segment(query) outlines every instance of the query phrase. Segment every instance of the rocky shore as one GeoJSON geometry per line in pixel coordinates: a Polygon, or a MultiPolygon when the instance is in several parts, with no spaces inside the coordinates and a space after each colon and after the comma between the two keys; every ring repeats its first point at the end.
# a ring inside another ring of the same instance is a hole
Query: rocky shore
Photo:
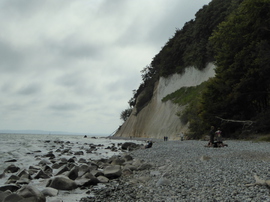
{"type": "Polygon", "coordinates": [[[107,185],[103,188],[92,190],[93,195],[83,199],[80,201],[147,201],[270,201],[269,186],[269,181],[264,180],[270,179],[270,171],[269,167],[270,159],[270,144],[265,142],[261,143],[255,143],[248,141],[225,141],[230,146],[221,148],[212,148],[204,147],[208,142],[188,140],[190,141],[171,141],[165,142],[161,141],[155,142],[152,148],[148,149],[142,149],[128,152],[135,159],[140,160],[148,165],[147,169],[139,170],[133,170],[129,173],[123,175],[112,183],[107,185]],[[258,183],[253,176],[257,175],[263,183],[258,183]]]}
{"type": "MultiPolygon", "coordinates": [[[[127,139],[125,144],[113,145],[109,149],[113,151],[122,150],[122,154],[106,159],[91,160],[83,158],[84,149],[78,153],[66,148],[70,143],[61,143],[61,147],[45,154],[35,156],[39,160],[38,164],[31,166],[27,169],[22,169],[11,162],[0,177],[7,178],[6,184],[0,187],[0,202],[4,201],[59,202],[65,201],[60,195],[71,195],[81,193],[79,202],[104,201],[185,201],[270,201],[269,187],[270,171],[269,167],[270,159],[270,143],[254,143],[250,141],[226,141],[229,147],[217,148],[204,147],[208,142],[191,140],[185,141],[168,141],[154,140],[153,148],[143,149],[141,144],[129,143],[127,139]],[[71,157],[67,159],[58,154],[71,153],[71,157]],[[41,182],[37,185],[33,183],[38,180],[41,182]]],[[[96,145],[87,145],[88,151],[95,149],[96,145]]]]}

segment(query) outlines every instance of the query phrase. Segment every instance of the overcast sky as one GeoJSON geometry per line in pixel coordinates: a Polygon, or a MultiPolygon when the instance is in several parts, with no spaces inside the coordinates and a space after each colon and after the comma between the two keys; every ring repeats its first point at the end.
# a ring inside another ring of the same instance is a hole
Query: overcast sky
{"type": "Polygon", "coordinates": [[[195,14],[203,5],[208,4],[211,0],[0,0],[0,97],[0,130],[6,129],[15,130],[36,130],[78,132],[97,134],[110,134],[118,128],[122,123],[120,116],[121,111],[128,108],[128,101],[133,96],[132,91],[137,88],[141,82],[141,70],[151,63],[152,59],[174,34],[177,28],[181,29],[185,22],[195,18],[195,14]]]}

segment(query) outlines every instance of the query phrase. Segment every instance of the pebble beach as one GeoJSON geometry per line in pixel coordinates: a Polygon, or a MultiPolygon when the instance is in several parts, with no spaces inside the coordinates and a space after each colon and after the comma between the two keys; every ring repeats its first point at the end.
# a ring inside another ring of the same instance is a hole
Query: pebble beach
{"type": "Polygon", "coordinates": [[[134,171],[129,175],[122,175],[119,179],[102,189],[96,190],[95,197],[87,197],[80,201],[178,201],[270,201],[269,187],[264,185],[245,185],[255,183],[254,174],[264,180],[270,179],[270,143],[265,142],[237,141],[233,140],[227,141],[228,147],[216,148],[205,147],[206,141],[189,140],[187,141],[166,141],[156,140],[152,148],[148,149],[139,149],[128,153],[135,159],[139,159],[152,165],[151,168],[140,171],[134,171]]]}
{"type": "Polygon", "coordinates": [[[84,138],[77,136],[43,136],[39,136],[37,140],[35,136],[20,135],[20,139],[2,135],[0,178],[0,202],[15,201],[29,201],[29,193],[35,202],[90,202],[95,201],[144,202],[155,201],[159,202],[184,201],[270,201],[270,143],[262,142],[227,140],[228,147],[215,148],[206,146],[208,141],[190,140],[172,140],[166,141],[153,139],[153,146],[147,150],[143,148],[148,139],[143,138],[135,139],[111,137],[98,139],[84,138]],[[59,141],[62,137],[66,141],[59,141]]]}

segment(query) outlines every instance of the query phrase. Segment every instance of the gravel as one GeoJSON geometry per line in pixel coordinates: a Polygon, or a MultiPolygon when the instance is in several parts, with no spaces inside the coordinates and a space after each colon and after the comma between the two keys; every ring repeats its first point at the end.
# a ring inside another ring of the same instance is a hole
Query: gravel
{"type": "Polygon", "coordinates": [[[204,141],[189,140],[187,141],[156,141],[151,149],[140,149],[135,151],[129,152],[134,158],[137,158],[153,165],[151,169],[140,171],[134,171],[132,175],[128,176],[123,176],[100,189],[91,190],[92,196],[80,200],[85,202],[94,201],[165,201],[248,201],[270,201],[269,187],[261,185],[249,186],[244,186],[247,184],[255,183],[254,174],[265,180],[270,178],[270,143],[263,142],[257,143],[249,141],[226,141],[229,147],[215,148],[204,147],[208,143],[204,141]]]}

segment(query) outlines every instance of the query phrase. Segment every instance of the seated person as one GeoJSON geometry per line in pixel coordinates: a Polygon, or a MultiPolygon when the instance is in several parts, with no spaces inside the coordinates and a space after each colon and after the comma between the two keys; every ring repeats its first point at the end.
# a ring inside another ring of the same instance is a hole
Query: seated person
{"type": "Polygon", "coordinates": [[[151,141],[147,141],[147,146],[146,144],[145,148],[151,148],[153,144],[153,142],[151,141]]]}
{"type": "Polygon", "coordinates": [[[228,145],[223,143],[220,129],[218,129],[218,132],[217,130],[215,134],[217,135],[217,139],[215,140],[217,140],[215,144],[216,144],[216,147],[221,147],[228,146],[228,145]]]}

